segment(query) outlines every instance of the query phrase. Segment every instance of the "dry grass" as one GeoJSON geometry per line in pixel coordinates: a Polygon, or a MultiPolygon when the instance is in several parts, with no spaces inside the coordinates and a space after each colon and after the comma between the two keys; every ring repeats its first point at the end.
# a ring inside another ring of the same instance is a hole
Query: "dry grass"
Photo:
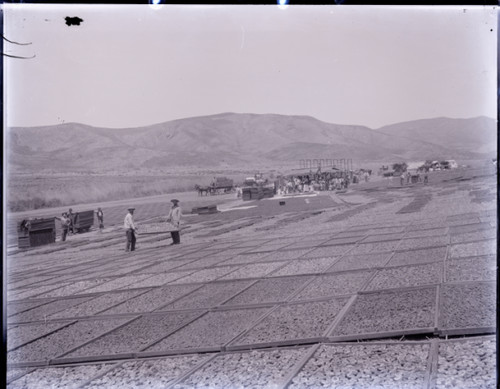
{"type": "Polygon", "coordinates": [[[33,209],[56,207],[67,205],[107,201],[158,195],[170,193],[193,191],[196,184],[207,185],[215,174],[207,173],[203,175],[174,175],[170,174],[158,175],[142,175],[138,174],[126,175],[121,174],[113,175],[48,175],[44,176],[26,175],[9,175],[7,188],[8,194],[7,201],[8,211],[15,212],[33,209]]]}

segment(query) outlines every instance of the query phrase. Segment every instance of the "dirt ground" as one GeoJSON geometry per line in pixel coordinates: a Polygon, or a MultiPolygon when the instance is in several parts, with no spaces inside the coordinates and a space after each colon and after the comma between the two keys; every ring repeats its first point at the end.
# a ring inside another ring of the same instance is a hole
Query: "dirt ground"
{"type": "Polygon", "coordinates": [[[428,184],[400,185],[399,180],[379,180],[353,186],[345,193],[326,192],[245,202],[230,195],[199,197],[194,192],[73,207],[74,211],[103,207],[106,229],[68,236],[67,241],[25,250],[16,248],[15,221],[26,217],[58,214],[67,208],[8,215],[7,297],[8,375],[9,387],[136,387],[137,382],[148,382],[150,387],[331,387],[333,381],[345,388],[364,388],[377,381],[377,387],[396,388],[492,387],[496,362],[490,341],[496,330],[496,194],[497,178],[495,170],[483,168],[432,173],[428,184]],[[184,214],[180,245],[173,247],[164,220],[173,196],[180,199],[184,214]],[[139,232],[136,251],[126,253],[122,222],[129,205],[135,206],[139,232]],[[209,215],[190,215],[191,207],[216,203],[220,212],[209,215]],[[456,350],[462,357],[453,360],[449,350],[456,350]],[[339,371],[324,370],[333,362],[339,371]],[[334,363],[340,352],[345,357],[334,363]],[[458,382],[456,371],[463,371],[458,382]]]}

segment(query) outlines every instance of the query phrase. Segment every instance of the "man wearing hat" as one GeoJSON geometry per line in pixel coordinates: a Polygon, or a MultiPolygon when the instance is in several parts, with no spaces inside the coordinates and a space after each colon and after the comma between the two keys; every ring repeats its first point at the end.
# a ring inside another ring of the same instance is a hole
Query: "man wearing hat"
{"type": "Polygon", "coordinates": [[[133,215],[135,208],[131,207],[129,209],[128,207],[128,212],[124,220],[124,226],[126,233],[127,240],[126,249],[125,251],[134,251],[135,249],[136,238],[135,235],[136,227],[133,220],[133,215]]]}
{"type": "Polygon", "coordinates": [[[171,232],[171,236],[173,241],[170,245],[176,244],[180,244],[180,227],[181,213],[181,209],[178,204],[180,200],[174,199],[170,200],[173,203],[167,218],[167,222],[172,223],[173,229],[171,232]]]}

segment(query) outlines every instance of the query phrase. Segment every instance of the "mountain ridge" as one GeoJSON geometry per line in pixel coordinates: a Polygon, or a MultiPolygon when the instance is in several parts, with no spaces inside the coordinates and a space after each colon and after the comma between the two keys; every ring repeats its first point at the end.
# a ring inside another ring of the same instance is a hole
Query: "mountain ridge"
{"type": "Polygon", "coordinates": [[[133,127],[120,129],[95,127],[79,123],[66,123],[53,126],[25,127],[9,127],[7,140],[9,164],[14,171],[37,171],[45,169],[69,171],[74,170],[95,170],[143,167],[147,168],[184,166],[213,167],[223,164],[236,166],[253,164],[298,163],[298,159],[347,158],[362,161],[386,161],[437,159],[478,159],[489,158],[496,150],[496,120],[485,117],[466,119],[434,118],[397,123],[375,129],[357,125],[342,125],[324,122],[306,115],[255,114],[249,113],[219,113],[219,114],[174,120],[141,127],[133,127]]]}

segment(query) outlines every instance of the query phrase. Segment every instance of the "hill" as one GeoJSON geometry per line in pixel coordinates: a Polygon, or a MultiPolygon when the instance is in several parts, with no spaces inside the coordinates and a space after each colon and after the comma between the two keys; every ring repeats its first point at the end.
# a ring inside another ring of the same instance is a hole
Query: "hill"
{"type": "Polygon", "coordinates": [[[496,141],[492,144],[492,133],[496,135],[496,122],[489,118],[453,119],[440,118],[400,123],[374,130],[364,126],[331,124],[306,116],[291,116],[272,114],[246,114],[224,113],[216,115],[188,118],[137,128],[116,129],[100,128],[74,123],[40,127],[13,127],[8,129],[7,146],[9,169],[16,171],[33,172],[47,170],[61,172],[91,170],[98,171],[132,169],[141,167],[164,168],[187,166],[202,168],[228,166],[234,167],[283,163],[298,165],[300,159],[341,158],[350,158],[354,161],[386,161],[452,158],[457,160],[486,158],[496,147],[496,141]]]}
{"type": "Polygon", "coordinates": [[[497,145],[497,126],[495,120],[487,117],[478,117],[469,119],[457,119],[445,118],[425,119],[399,123],[382,127],[378,131],[394,136],[404,137],[421,141],[425,141],[460,151],[486,153],[496,153],[497,145]]]}

